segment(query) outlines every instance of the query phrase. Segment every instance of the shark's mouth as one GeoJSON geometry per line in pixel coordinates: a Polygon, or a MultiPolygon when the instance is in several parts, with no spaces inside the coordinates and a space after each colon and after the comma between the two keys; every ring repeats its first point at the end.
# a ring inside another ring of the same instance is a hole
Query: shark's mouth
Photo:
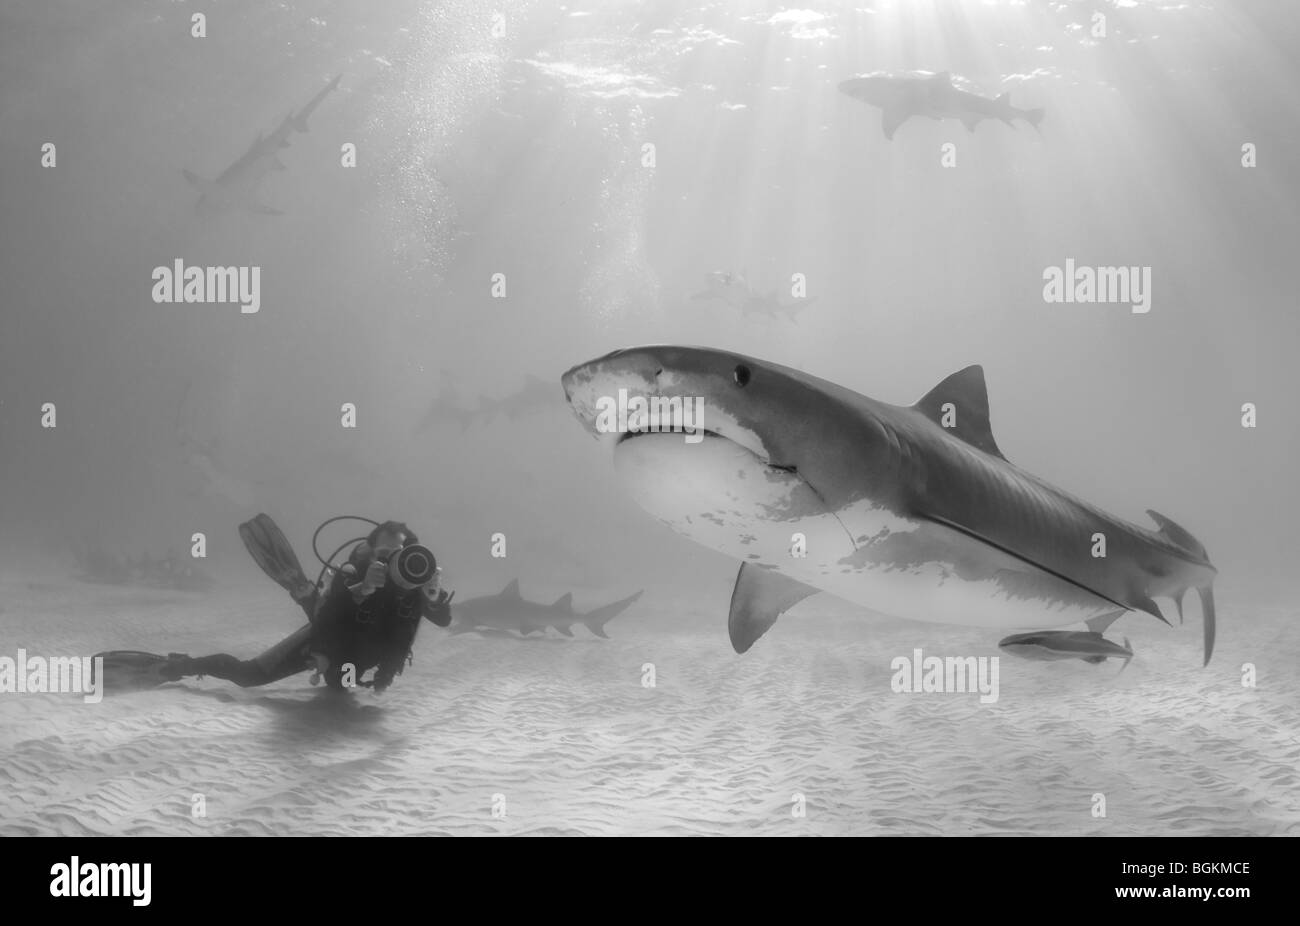
{"type": "Polygon", "coordinates": [[[713,439],[730,440],[730,438],[716,431],[706,428],[701,430],[697,429],[689,432],[664,430],[665,431],[622,431],[615,442],[615,446],[622,444],[629,440],[645,437],[677,436],[680,440],[688,436],[693,437],[701,435],[706,439],[713,439]]]}
{"type": "Polygon", "coordinates": [[[816,486],[793,464],[784,465],[772,462],[767,455],[718,431],[705,428],[703,440],[697,440],[698,432],[691,434],[693,443],[686,442],[684,433],[669,431],[641,431],[620,433],[614,447],[616,464],[630,475],[642,506],[685,533],[694,533],[681,527],[693,519],[716,520],[722,508],[737,515],[748,508],[753,519],[786,525],[802,518],[830,516],[837,524],[849,551],[857,547],[850,532],[816,486]]]}

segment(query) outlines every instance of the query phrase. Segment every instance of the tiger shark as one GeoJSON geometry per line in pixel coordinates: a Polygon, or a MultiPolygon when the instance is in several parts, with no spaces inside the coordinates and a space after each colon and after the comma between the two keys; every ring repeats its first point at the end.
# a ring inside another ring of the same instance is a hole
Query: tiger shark
{"type": "Polygon", "coordinates": [[[912,116],[926,117],[937,120],[957,118],[972,132],[984,119],[997,119],[1011,125],[1017,117],[1037,128],[1044,115],[1043,108],[1025,110],[1012,107],[1009,93],[1004,93],[992,100],[958,88],[949,72],[934,74],[922,72],[921,76],[897,76],[884,73],[875,73],[847,79],[838,85],[839,92],[882,109],[882,130],[886,138],[891,140],[898,128],[912,116]]]}
{"type": "Polygon", "coordinates": [[[987,628],[1051,628],[1093,620],[1092,630],[1131,610],[1165,620],[1153,598],[1171,597],[1180,611],[1187,590],[1197,589],[1203,613],[1204,662],[1208,664],[1215,640],[1214,570],[1202,545],[1175,521],[1149,510],[1156,529],[1131,524],[1010,463],[993,439],[983,369],[972,365],[947,377],[912,406],[890,405],[794,369],[714,348],[647,346],[620,350],[575,367],[561,376],[566,398],[579,421],[610,448],[623,483],[639,505],[680,534],[741,561],[727,618],[731,643],[743,654],[794,604],[820,591],[900,618],[987,628]],[[675,428],[673,399],[703,399],[703,439],[687,440],[675,428]],[[639,416],[620,416],[616,427],[608,413],[613,396],[643,410],[639,416]]]}
{"type": "Polygon", "coordinates": [[[529,601],[521,597],[518,579],[511,581],[498,595],[482,596],[452,606],[454,622],[451,628],[453,634],[475,631],[501,632],[516,631],[526,636],[533,633],[544,633],[547,628],[554,628],[564,636],[573,637],[571,626],[576,623],[584,624],[595,636],[608,639],[603,627],[642,596],[641,590],[630,596],[584,614],[577,613],[573,607],[571,594],[566,594],[550,605],[529,601]]]}
{"type": "Polygon", "coordinates": [[[288,169],[279,156],[279,152],[290,145],[292,132],[307,133],[308,127],[307,120],[330,92],[337,88],[343,74],[339,74],[296,113],[291,111],[269,135],[259,134],[245,153],[213,180],[203,178],[186,169],[181,171],[186,180],[200,191],[200,198],[195,208],[204,215],[235,209],[266,215],[282,215],[282,211],[258,202],[256,196],[259,187],[270,172],[288,169]]]}

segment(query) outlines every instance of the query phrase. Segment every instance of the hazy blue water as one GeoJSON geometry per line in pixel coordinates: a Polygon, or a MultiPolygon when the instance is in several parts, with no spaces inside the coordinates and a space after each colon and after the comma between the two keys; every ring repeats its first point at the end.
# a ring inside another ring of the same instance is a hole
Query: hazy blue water
{"type": "MultiPolygon", "coordinates": [[[[228,3],[209,11],[208,38],[189,38],[189,3],[0,4],[0,541],[12,579],[70,562],[71,539],[129,552],[184,549],[195,530],[210,537],[210,569],[228,584],[272,597],[278,593],[248,569],[234,526],[257,509],[273,512],[301,550],[319,520],[340,511],[407,519],[437,550],[451,584],[468,595],[495,590],[516,574],[543,592],[649,590],[636,619],[652,627],[681,602],[711,602],[697,630],[724,646],[726,590],[736,567],[657,526],[617,491],[609,464],[565,410],[557,380],[563,369],[619,346],[656,341],[714,345],[792,365],[890,402],[908,403],[964,364],[984,364],[997,442],[1012,461],[1125,517],[1153,507],[1192,529],[1218,566],[1224,675],[1207,677],[1181,656],[1154,696],[1190,710],[1228,696],[1237,667],[1293,640],[1296,487],[1294,256],[1300,213],[1295,177],[1300,11],[1282,3],[863,3],[857,6],[748,4],[228,3]],[[913,120],[887,143],[877,111],[835,92],[838,81],[864,71],[949,70],[990,96],[1009,90],[1015,106],[1046,108],[1042,129],[913,120]],[[344,77],[259,191],[282,215],[199,216],[181,168],[212,178],[340,71],[344,77]],[[180,258],[191,264],[255,264],[263,268],[262,311],[151,302],[151,270],[180,258]],[[1042,270],[1065,262],[1152,267],[1152,311],[1042,302],[1042,270]],[[812,302],[796,321],[745,317],[725,303],[691,298],[718,269],[743,273],[763,292],[804,273],[812,302]],[[530,375],[552,385],[525,419],[416,426],[449,383],[463,400],[519,394],[530,375]],[[507,561],[490,559],[488,537],[500,530],[511,539],[507,561]],[[360,429],[338,427],[341,403],[358,405],[360,429]],[[57,403],[59,428],[38,427],[43,402],[57,403]],[[1243,402],[1259,405],[1259,428],[1240,427],[1243,402]],[[358,167],[339,167],[340,145],[357,145],[358,167]],[[39,166],[44,142],[57,144],[58,167],[39,166]],[[1257,146],[1258,168],[1241,167],[1242,144],[1257,146]],[[1107,15],[1107,38],[1089,34],[1096,12],[1107,15]],[[939,164],[945,142],[956,143],[957,167],[939,164]],[[507,298],[492,298],[493,274],[505,274],[507,298]]],[[[84,643],[168,648],[166,623],[85,623],[84,643]]],[[[39,602],[5,606],[12,633],[40,641],[39,602]]],[[[938,646],[970,639],[941,627],[907,627],[901,635],[938,646]]],[[[1149,797],[1179,819],[1201,819],[1156,781],[1149,797]]],[[[1279,832],[1287,812],[1225,827],[1279,832]]],[[[1069,739],[1041,744],[1048,761],[1069,762],[1069,739]]],[[[811,646],[785,619],[774,632],[811,646]]],[[[853,778],[837,758],[825,774],[853,778]]],[[[619,828],[615,811],[591,829],[619,828]]],[[[560,661],[561,673],[597,670],[560,661]]]]}

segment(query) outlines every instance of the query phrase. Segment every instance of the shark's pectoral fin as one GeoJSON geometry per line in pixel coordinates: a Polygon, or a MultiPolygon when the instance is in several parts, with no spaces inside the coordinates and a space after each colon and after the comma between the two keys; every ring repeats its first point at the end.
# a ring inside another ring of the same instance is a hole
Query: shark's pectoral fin
{"type": "Polygon", "coordinates": [[[250,211],[257,214],[279,216],[284,214],[284,211],[259,203],[252,203],[249,208],[250,211]]]}
{"type": "Polygon", "coordinates": [[[885,108],[882,114],[882,131],[887,139],[892,140],[896,130],[913,114],[909,108],[902,106],[893,106],[885,108]]]}
{"type": "Polygon", "coordinates": [[[974,132],[982,117],[976,114],[968,114],[961,117],[961,120],[969,132],[974,132]]]}
{"type": "Polygon", "coordinates": [[[1086,625],[1091,632],[1102,634],[1117,620],[1122,617],[1125,611],[1120,610],[1113,613],[1104,615],[1085,621],[1086,625]]]}
{"type": "Polygon", "coordinates": [[[742,565],[737,577],[731,600],[728,625],[730,639],[736,653],[744,653],[773,625],[778,617],[796,603],[818,592],[816,588],[806,585],[774,571],[752,566],[747,563],[742,565]]]}

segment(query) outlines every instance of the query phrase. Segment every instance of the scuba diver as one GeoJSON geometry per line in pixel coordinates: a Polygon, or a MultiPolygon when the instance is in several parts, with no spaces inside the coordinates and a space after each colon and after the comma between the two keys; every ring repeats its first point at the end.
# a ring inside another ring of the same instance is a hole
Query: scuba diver
{"type": "Polygon", "coordinates": [[[382,693],[410,662],[413,645],[422,617],[443,628],[450,623],[450,601],[454,595],[439,588],[439,569],[433,554],[404,523],[343,516],[324,521],[313,536],[312,547],[324,526],[342,519],[362,520],[375,526],[368,535],[347,540],[327,559],[315,553],[324,565],[315,585],[304,573],[291,545],[269,515],[261,514],[240,526],[240,534],[251,555],[266,574],[284,588],[307,615],[308,623],[255,658],[245,660],[223,653],[197,657],[176,653],[165,656],[134,651],[103,652],[104,678],[108,688],[151,687],[190,676],[213,676],[246,687],[261,686],[310,669],[314,686],[323,678],[330,688],[370,687],[382,693]],[[331,563],[345,546],[356,543],[345,564],[336,569],[331,563]],[[363,681],[362,675],[374,668],[373,678],[363,681]]]}

